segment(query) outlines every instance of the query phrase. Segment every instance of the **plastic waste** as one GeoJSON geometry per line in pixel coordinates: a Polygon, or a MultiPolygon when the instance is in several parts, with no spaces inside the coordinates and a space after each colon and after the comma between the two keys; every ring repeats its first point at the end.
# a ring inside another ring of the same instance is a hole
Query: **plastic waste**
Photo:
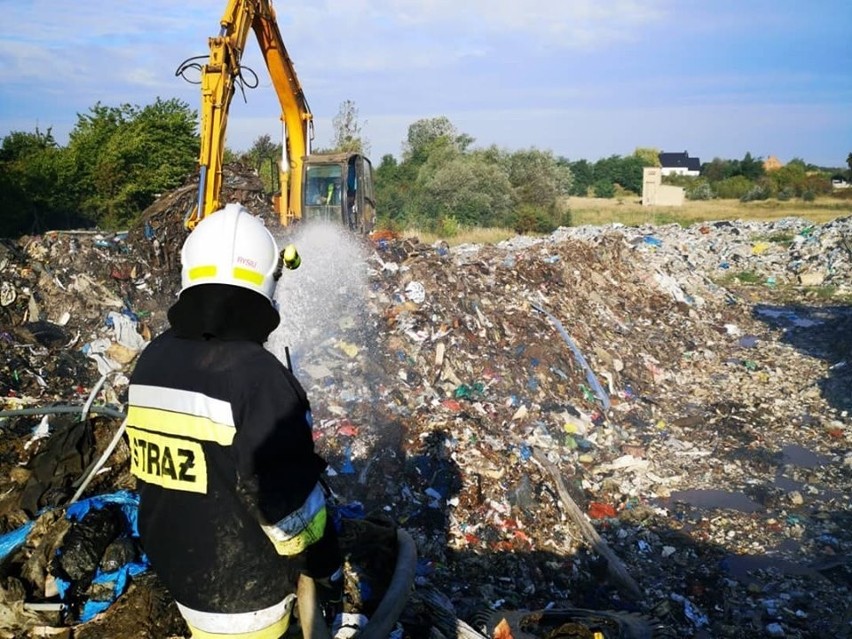
{"type": "Polygon", "coordinates": [[[582,353],[570,337],[559,320],[539,305],[533,303],[531,307],[547,316],[568,345],[578,363],[584,371],[588,382],[594,391],[604,410],[609,410],[611,406],[610,400],[582,353]]]}
{"type": "Polygon", "coordinates": [[[25,543],[28,536],[35,524],[34,520],[28,522],[17,528],[0,536],[0,563],[13,553],[25,543]]]}
{"type": "Polygon", "coordinates": [[[425,287],[419,282],[413,281],[408,283],[405,290],[407,298],[413,302],[419,304],[425,302],[425,287]]]}
{"type": "Polygon", "coordinates": [[[72,611],[76,611],[81,622],[88,621],[111,606],[127,588],[131,579],[147,570],[149,565],[146,556],[135,546],[138,539],[138,495],[127,491],[119,491],[114,493],[96,496],[75,502],[66,509],[66,517],[73,522],[53,562],[55,579],[60,598],[68,603],[72,611]]]}

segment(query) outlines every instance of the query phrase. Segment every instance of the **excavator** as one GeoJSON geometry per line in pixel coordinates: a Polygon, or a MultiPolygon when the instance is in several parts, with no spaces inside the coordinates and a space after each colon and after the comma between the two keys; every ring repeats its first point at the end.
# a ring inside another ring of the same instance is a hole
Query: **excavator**
{"type": "Polygon", "coordinates": [[[272,199],[281,224],[286,227],[300,221],[325,220],[340,223],[356,233],[370,233],[375,223],[375,204],[372,167],[368,158],[358,152],[311,153],[314,134],[313,117],[293,63],[284,44],[271,0],[228,0],[218,35],[209,39],[209,56],[205,65],[197,63],[198,58],[190,58],[179,66],[176,73],[191,82],[184,73],[193,67],[201,71],[201,91],[199,181],[197,202],[186,216],[185,225],[191,231],[200,221],[224,205],[220,200],[222,186],[226,128],[230,105],[236,88],[252,88],[258,85],[246,81],[242,71],[254,72],[240,65],[251,28],[254,32],[281,107],[282,134],[282,156],[277,163],[280,191],[272,199]]]}

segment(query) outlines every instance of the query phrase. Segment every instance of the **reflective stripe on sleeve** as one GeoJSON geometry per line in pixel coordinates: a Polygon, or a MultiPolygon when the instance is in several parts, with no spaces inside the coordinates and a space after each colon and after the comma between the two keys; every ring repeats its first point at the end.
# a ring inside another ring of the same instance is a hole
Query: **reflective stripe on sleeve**
{"type": "Polygon", "coordinates": [[[310,545],[322,538],[327,520],[326,499],[321,485],[318,482],[301,507],[275,524],[262,526],[263,530],[273,543],[277,552],[281,555],[291,556],[301,553],[310,545]]]}
{"type": "Polygon", "coordinates": [[[128,424],[140,428],[169,435],[183,436],[202,441],[210,441],[223,445],[231,445],[236,432],[231,407],[229,402],[212,398],[200,393],[169,388],[134,384],[130,386],[129,395],[128,424]]]}
{"type": "Polygon", "coordinates": [[[289,594],[284,600],[265,609],[243,613],[218,613],[198,611],[177,603],[178,609],[190,628],[193,639],[277,639],[285,633],[289,626],[291,612],[294,606],[295,594],[289,594]]]}

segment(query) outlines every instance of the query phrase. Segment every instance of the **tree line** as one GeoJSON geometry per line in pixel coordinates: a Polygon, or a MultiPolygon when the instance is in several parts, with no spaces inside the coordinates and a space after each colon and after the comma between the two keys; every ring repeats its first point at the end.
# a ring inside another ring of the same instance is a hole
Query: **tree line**
{"type": "MultiPolygon", "coordinates": [[[[0,143],[0,236],[9,237],[55,229],[90,227],[105,229],[129,228],[158,196],[181,185],[196,172],[199,143],[197,113],[182,101],[158,99],[146,107],[124,105],[113,107],[98,103],[85,114],[79,114],[66,146],[59,146],[50,131],[10,132],[0,143]]],[[[446,116],[419,120],[409,126],[400,160],[388,153],[374,166],[379,225],[400,229],[415,226],[450,236],[463,227],[498,226],[522,232],[547,232],[571,222],[567,196],[617,197],[641,195],[644,167],[658,165],[659,150],[641,147],[628,156],[615,155],[592,162],[582,159],[573,161],[536,148],[508,152],[495,146],[474,148],[475,140],[455,127],[446,116]]],[[[748,154],[741,160],[714,159],[704,164],[699,178],[669,177],[665,180],[686,187],[687,197],[700,200],[713,197],[753,199],[800,197],[806,199],[831,191],[830,174],[796,159],[773,171],[766,171],[761,160],[748,154]]],[[[275,163],[282,149],[266,135],[258,137],[246,153],[226,151],[225,162],[241,161],[253,167],[271,191],[275,180],[275,163]]],[[[334,133],[328,151],[368,151],[354,103],[346,100],[334,120],[334,133]]],[[[852,152],[847,161],[852,166],[852,152]]]]}
{"type": "Polygon", "coordinates": [[[8,237],[60,228],[97,227],[107,229],[127,228],[162,193],[179,186],[196,168],[199,145],[195,112],[180,100],[158,100],[143,108],[126,104],[116,107],[97,104],[84,114],[79,114],[66,146],[59,146],[50,131],[12,132],[3,138],[0,150],[0,236],[8,237]]]}

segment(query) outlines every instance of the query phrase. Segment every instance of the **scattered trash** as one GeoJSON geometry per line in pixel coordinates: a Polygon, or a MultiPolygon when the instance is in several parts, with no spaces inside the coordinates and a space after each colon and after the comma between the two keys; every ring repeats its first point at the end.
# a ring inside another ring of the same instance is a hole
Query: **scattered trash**
{"type": "MultiPolygon", "coordinates": [[[[417,584],[403,625],[438,623],[418,607],[435,587],[452,603],[452,616],[473,623],[477,609],[534,610],[565,603],[591,609],[643,612],[676,636],[738,637],[743,627],[784,637],[841,636],[850,575],[852,467],[852,368],[848,364],[852,317],[847,300],[852,291],[852,256],[844,243],[852,234],[852,217],[815,225],[793,218],[768,222],[709,222],[691,227],[565,227],[545,237],[517,237],[497,245],[429,246],[388,234],[363,247],[367,286],[357,291],[348,274],[332,288],[346,300],[341,312],[315,321],[328,332],[292,352],[294,367],[311,399],[317,448],[330,462],[329,484],[335,493],[391,517],[411,533],[419,549],[417,584]],[[637,586],[632,595],[614,586],[608,562],[567,514],[568,499],[637,586]],[[796,238],[789,244],[768,239],[781,233],[796,238]]],[[[165,314],[179,287],[179,248],[185,235],[181,217],[197,195],[193,185],[164,196],[128,234],[48,234],[0,243],[0,393],[7,411],[56,403],[121,407],[136,353],[167,326],[165,314]]],[[[31,565],[28,574],[10,573],[24,592],[45,593],[46,566],[37,567],[33,520],[42,509],[59,508],[115,430],[115,418],[86,418],[93,440],[83,432],[56,484],[37,482],[35,460],[64,429],[51,417],[47,437],[26,445],[43,416],[2,414],[0,445],[0,554],[14,566],[31,565]],[[20,507],[28,484],[30,513],[20,507]]],[[[132,608],[108,605],[137,591],[120,589],[112,575],[142,559],[114,519],[105,518],[98,546],[67,592],[68,616],[108,603],[84,625],[105,623],[132,608]]],[[[126,450],[119,446],[88,489],[92,495],[132,486],[126,450]]],[[[228,178],[245,204],[264,202],[248,173],[228,178]]],[[[54,593],[30,604],[67,603],[54,593]]],[[[405,628],[410,636],[428,636],[429,628],[405,628]]],[[[268,346],[286,363],[285,354],[273,339],[268,346]]]]}

